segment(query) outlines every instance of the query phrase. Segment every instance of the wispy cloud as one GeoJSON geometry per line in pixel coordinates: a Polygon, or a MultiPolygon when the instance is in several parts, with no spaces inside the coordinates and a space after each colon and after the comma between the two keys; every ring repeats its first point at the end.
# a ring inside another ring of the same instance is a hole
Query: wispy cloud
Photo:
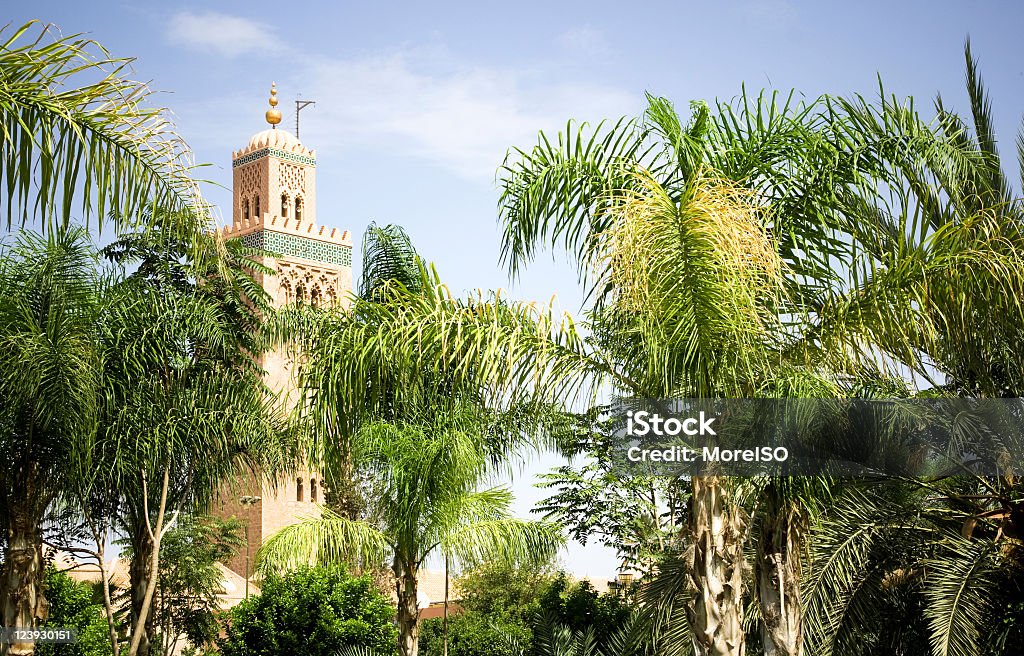
{"type": "Polygon", "coordinates": [[[420,70],[414,63],[414,58],[401,53],[384,57],[324,62],[316,67],[304,89],[318,89],[317,124],[309,123],[325,146],[367,145],[384,138],[390,147],[436,163],[468,178],[490,181],[509,146],[528,146],[536,142],[537,131],[562,129],[569,118],[597,119],[629,113],[634,109],[635,99],[620,90],[591,84],[566,84],[518,71],[489,68],[456,68],[445,73],[420,70]]]}
{"type": "Polygon", "coordinates": [[[276,41],[270,28],[263,24],[246,18],[212,11],[201,13],[182,11],[172,17],[167,27],[166,36],[172,43],[191,49],[209,52],[216,52],[222,55],[232,57],[256,50],[274,50],[276,41]]]}
{"type": "MultiPolygon", "coordinates": [[[[351,150],[382,150],[426,161],[471,180],[490,184],[507,150],[512,146],[529,147],[536,142],[538,130],[562,130],[569,119],[598,120],[636,113],[641,98],[600,82],[567,83],[547,70],[469,66],[444,48],[436,45],[424,48],[408,48],[351,57],[326,57],[281,46],[278,55],[289,74],[276,79],[281,95],[285,129],[291,129],[294,119],[291,100],[298,92],[317,101],[315,109],[302,113],[302,139],[323,152],[341,153],[351,150]]],[[[212,48],[231,56],[265,44],[268,29],[247,19],[219,14],[178,14],[171,29],[177,40],[189,46],[212,48]]],[[[230,145],[221,143],[261,111],[263,88],[246,99],[221,96],[186,108],[181,118],[194,125],[194,133],[206,142],[223,147],[239,146],[235,137],[230,145]]],[[[596,37],[578,34],[574,43],[577,48],[596,46],[596,37]]]]}

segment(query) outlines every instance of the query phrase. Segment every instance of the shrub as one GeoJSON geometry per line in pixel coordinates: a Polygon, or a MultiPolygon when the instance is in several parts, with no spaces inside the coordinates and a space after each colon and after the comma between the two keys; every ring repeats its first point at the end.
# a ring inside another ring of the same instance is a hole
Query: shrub
{"type": "Polygon", "coordinates": [[[390,601],[376,589],[369,576],[349,576],[342,567],[318,567],[301,569],[283,576],[271,576],[263,581],[261,593],[244,601],[231,610],[225,637],[217,641],[223,656],[332,656],[339,649],[350,646],[366,646],[381,656],[397,653],[397,629],[394,624],[395,610],[390,601]]]}
{"type": "Polygon", "coordinates": [[[51,567],[46,572],[47,599],[50,604],[49,615],[44,626],[55,628],[74,628],[77,633],[77,642],[73,644],[39,644],[34,653],[38,656],[107,656],[113,653],[109,637],[108,627],[102,604],[94,603],[92,586],[77,582],[66,574],[51,567]]]}

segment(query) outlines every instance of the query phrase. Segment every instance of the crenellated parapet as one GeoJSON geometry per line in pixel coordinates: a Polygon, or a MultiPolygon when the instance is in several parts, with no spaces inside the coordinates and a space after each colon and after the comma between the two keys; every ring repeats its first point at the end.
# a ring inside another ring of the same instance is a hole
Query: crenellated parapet
{"type": "Polygon", "coordinates": [[[352,246],[350,231],[314,225],[315,223],[289,218],[284,218],[265,212],[262,217],[254,217],[235,221],[231,226],[220,229],[225,238],[234,238],[241,237],[254,232],[266,230],[350,247],[352,246]]]}

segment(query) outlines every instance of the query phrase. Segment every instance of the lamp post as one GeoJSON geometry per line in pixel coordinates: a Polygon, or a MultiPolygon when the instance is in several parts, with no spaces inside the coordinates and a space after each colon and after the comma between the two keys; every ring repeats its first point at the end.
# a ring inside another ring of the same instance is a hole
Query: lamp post
{"type": "MultiPolygon", "coordinates": [[[[250,561],[249,523],[247,517],[244,523],[244,531],[246,547],[245,574],[245,597],[247,600],[249,595],[250,561]]],[[[257,496],[242,496],[239,500],[242,506],[247,508],[252,506],[261,501],[261,497],[257,496]]]]}

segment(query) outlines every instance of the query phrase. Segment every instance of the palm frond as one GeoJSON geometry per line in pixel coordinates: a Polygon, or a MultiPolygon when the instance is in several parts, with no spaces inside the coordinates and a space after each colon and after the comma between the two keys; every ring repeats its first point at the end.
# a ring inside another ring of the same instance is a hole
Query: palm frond
{"type": "Polygon", "coordinates": [[[47,228],[68,224],[77,206],[83,219],[101,224],[108,211],[115,211],[120,228],[137,224],[146,208],[159,207],[171,210],[204,211],[197,184],[191,180],[191,153],[173,128],[165,110],[151,106],[152,92],[146,85],[128,78],[131,60],[111,57],[97,42],[75,35],[54,35],[53,28],[32,21],[16,29],[0,28],[0,67],[4,72],[0,85],[0,185],[5,191],[7,227],[37,219],[47,228]]]}
{"type": "Polygon", "coordinates": [[[385,535],[375,528],[364,522],[343,517],[326,508],[320,508],[321,516],[304,519],[280,530],[262,545],[256,554],[256,570],[268,572],[287,570],[303,566],[322,564],[348,564],[360,567],[374,567],[384,564],[391,546],[385,535]]]}
{"type": "Polygon", "coordinates": [[[928,562],[929,573],[924,592],[927,604],[924,611],[931,632],[930,640],[933,656],[968,656],[986,652],[997,632],[997,601],[1001,566],[998,544],[989,540],[977,541],[956,540],[951,542],[933,559],[928,562]]]}

